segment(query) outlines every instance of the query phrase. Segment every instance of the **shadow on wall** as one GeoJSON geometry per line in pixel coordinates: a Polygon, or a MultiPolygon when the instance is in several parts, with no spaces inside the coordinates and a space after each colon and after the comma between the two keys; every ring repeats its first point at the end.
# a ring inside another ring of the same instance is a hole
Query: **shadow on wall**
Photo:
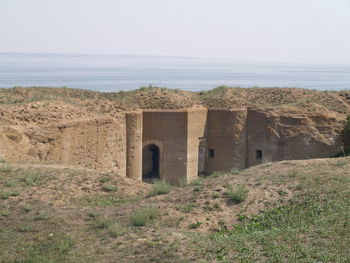
{"type": "Polygon", "coordinates": [[[154,144],[148,144],[150,145],[146,145],[143,149],[142,156],[142,180],[147,182],[151,182],[155,180],[160,179],[159,167],[160,155],[160,150],[158,146],[154,144]]]}

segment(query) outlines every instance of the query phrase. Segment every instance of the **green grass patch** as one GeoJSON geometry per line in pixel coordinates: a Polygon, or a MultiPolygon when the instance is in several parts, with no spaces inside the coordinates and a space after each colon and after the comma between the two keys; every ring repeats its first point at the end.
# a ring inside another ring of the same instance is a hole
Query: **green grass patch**
{"type": "Polygon", "coordinates": [[[40,173],[38,170],[34,170],[30,169],[29,170],[25,170],[23,176],[21,177],[21,181],[25,183],[26,185],[31,186],[37,185],[39,183],[41,174],[40,173]]]}
{"type": "Polygon", "coordinates": [[[230,202],[239,203],[243,202],[247,198],[249,191],[244,185],[238,185],[236,189],[234,189],[231,187],[229,187],[226,193],[226,194],[229,198],[229,200],[230,202]]]}
{"type": "Polygon", "coordinates": [[[162,180],[158,180],[157,182],[156,180],[152,187],[148,195],[151,197],[152,196],[160,195],[169,193],[172,187],[171,185],[162,180]]]}
{"type": "Polygon", "coordinates": [[[140,200],[140,197],[123,198],[115,196],[112,194],[90,194],[76,200],[74,201],[79,205],[89,207],[100,207],[117,206],[129,203],[132,203],[137,201],[140,200]]]}
{"type": "Polygon", "coordinates": [[[316,262],[350,262],[350,183],[348,179],[349,173],[323,176],[315,175],[302,179],[300,183],[305,186],[297,192],[292,200],[282,204],[277,202],[271,204],[269,209],[259,215],[239,215],[238,222],[231,231],[224,228],[218,228],[217,232],[209,235],[197,234],[194,238],[196,249],[206,261],[241,262],[299,262],[303,263],[316,262]]]}
{"type": "Polygon", "coordinates": [[[197,203],[193,202],[188,202],[190,203],[186,203],[182,205],[177,206],[177,209],[182,212],[185,213],[189,213],[195,208],[199,206],[197,203]]]}
{"type": "Polygon", "coordinates": [[[117,186],[110,184],[105,184],[102,186],[102,190],[108,192],[113,192],[117,191],[118,187],[117,189],[117,186]]]}
{"type": "Polygon", "coordinates": [[[0,172],[3,173],[11,173],[13,171],[13,167],[7,164],[3,165],[0,167],[0,172]]]}
{"type": "Polygon", "coordinates": [[[149,208],[145,208],[134,211],[129,217],[131,225],[138,227],[143,226],[144,226],[152,220],[159,216],[159,212],[157,208],[153,207],[147,207],[149,208]]]}
{"type": "Polygon", "coordinates": [[[20,194],[18,190],[14,189],[10,189],[8,190],[4,190],[3,193],[2,191],[0,195],[1,199],[5,199],[4,200],[9,198],[13,196],[19,196],[20,194]]]}

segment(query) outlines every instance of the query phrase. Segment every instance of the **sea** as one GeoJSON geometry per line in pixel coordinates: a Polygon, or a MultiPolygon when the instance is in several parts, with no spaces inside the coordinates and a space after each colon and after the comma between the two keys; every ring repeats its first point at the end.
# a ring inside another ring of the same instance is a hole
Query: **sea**
{"type": "Polygon", "coordinates": [[[211,89],[223,85],[235,87],[292,87],[322,90],[350,90],[350,65],[341,65],[302,63],[263,63],[245,62],[229,59],[211,59],[184,57],[145,56],[131,55],[97,55],[75,54],[38,54],[16,53],[0,53],[0,88],[8,88],[18,86],[25,86],[66,87],[71,88],[86,89],[105,92],[126,91],[148,86],[166,87],[172,89],[180,89],[190,91],[201,91],[211,89]]]}

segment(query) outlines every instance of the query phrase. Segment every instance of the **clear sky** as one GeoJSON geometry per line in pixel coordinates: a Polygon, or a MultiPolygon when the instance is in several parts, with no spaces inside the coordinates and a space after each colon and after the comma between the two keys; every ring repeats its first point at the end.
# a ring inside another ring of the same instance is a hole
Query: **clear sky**
{"type": "Polygon", "coordinates": [[[350,63],[350,0],[0,0],[0,52],[70,53],[163,55],[217,58],[229,58],[248,61],[281,62],[305,62],[350,63]]]}

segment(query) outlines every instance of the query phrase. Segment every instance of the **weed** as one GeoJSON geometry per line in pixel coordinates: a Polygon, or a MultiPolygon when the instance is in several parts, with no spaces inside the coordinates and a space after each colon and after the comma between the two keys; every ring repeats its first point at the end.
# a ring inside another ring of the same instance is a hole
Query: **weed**
{"type": "Polygon", "coordinates": [[[237,168],[232,168],[230,171],[231,174],[239,174],[240,172],[241,171],[237,168]]]}
{"type": "Polygon", "coordinates": [[[99,179],[100,184],[101,183],[105,183],[111,180],[110,179],[108,176],[105,175],[103,176],[99,179]]]}
{"type": "Polygon", "coordinates": [[[15,179],[11,179],[11,180],[5,182],[5,186],[8,187],[14,188],[17,187],[18,183],[19,182],[15,179]]]}
{"type": "Polygon", "coordinates": [[[196,185],[193,187],[193,191],[196,192],[200,192],[202,189],[202,185],[196,185]]]}
{"type": "Polygon", "coordinates": [[[224,173],[220,171],[214,171],[214,172],[209,175],[209,176],[214,178],[217,177],[222,176],[224,173]]]}
{"type": "Polygon", "coordinates": [[[127,233],[128,231],[128,229],[120,223],[118,222],[111,222],[108,227],[108,231],[111,236],[116,238],[117,237],[121,236],[127,233]]]}
{"type": "Polygon", "coordinates": [[[117,186],[109,184],[105,184],[102,186],[102,190],[108,192],[113,192],[117,191],[117,186]]]}
{"type": "Polygon", "coordinates": [[[138,227],[146,225],[147,223],[156,218],[159,214],[159,212],[157,208],[153,207],[147,207],[149,208],[145,208],[138,210],[134,211],[130,216],[129,218],[131,223],[131,225],[138,227]]]}
{"type": "Polygon", "coordinates": [[[280,196],[284,196],[287,195],[287,192],[282,189],[278,189],[280,190],[277,190],[277,192],[280,196]]]}
{"type": "Polygon", "coordinates": [[[149,194],[148,195],[149,197],[158,195],[165,194],[169,193],[172,187],[171,186],[171,185],[162,180],[157,180],[159,181],[155,181],[149,194]]]}
{"type": "Polygon", "coordinates": [[[98,214],[94,212],[88,212],[88,215],[87,213],[88,217],[93,218],[97,218],[98,216],[98,214]]]}
{"type": "Polygon", "coordinates": [[[213,206],[215,209],[220,209],[221,207],[220,208],[220,204],[221,203],[215,202],[213,206]]]}
{"type": "Polygon", "coordinates": [[[12,166],[11,166],[7,164],[3,165],[2,165],[0,169],[0,172],[5,173],[11,173],[13,170],[12,166]]]}
{"type": "Polygon", "coordinates": [[[221,197],[221,194],[219,192],[215,192],[212,194],[212,198],[216,199],[221,197]]]}
{"type": "Polygon", "coordinates": [[[198,204],[194,202],[191,202],[187,203],[177,207],[177,209],[181,210],[180,211],[184,213],[188,213],[192,211],[194,209],[192,208],[198,207],[198,204]]]}
{"type": "Polygon", "coordinates": [[[162,219],[161,225],[165,227],[178,227],[183,219],[185,218],[181,216],[179,217],[173,217],[167,218],[163,220],[162,219]]]}
{"type": "Polygon", "coordinates": [[[17,190],[13,189],[9,190],[11,191],[5,191],[0,194],[0,197],[3,199],[7,199],[12,196],[19,196],[19,192],[17,190]]]}
{"type": "Polygon", "coordinates": [[[199,221],[196,221],[196,222],[189,225],[190,228],[192,229],[196,229],[200,227],[203,223],[199,221]]]}
{"type": "Polygon", "coordinates": [[[244,185],[239,185],[234,191],[232,188],[228,189],[229,190],[225,193],[228,195],[230,201],[234,202],[235,203],[240,203],[244,201],[248,195],[248,191],[249,192],[244,185]]]}
{"type": "Polygon", "coordinates": [[[32,205],[28,204],[26,204],[22,207],[23,211],[28,212],[32,211],[33,208],[32,205]]]}
{"type": "Polygon", "coordinates": [[[10,215],[10,211],[8,210],[0,210],[0,217],[9,217],[10,215]]]}
{"type": "Polygon", "coordinates": [[[50,217],[50,213],[47,211],[42,211],[38,213],[33,219],[35,221],[41,221],[48,220],[50,217]]]}
{"type": "Polygon", "coordinates": [[[32,186],[38,183],[40,178],[40,174],[38,170],[26,170],[24,176],[20,179],[24,182],[29,186],[32,186]]]}
{"type": "Polygon", "coordinates": [[[299,173],[298,172],[297,170],[293,169],[292,170],[288,172],[288,176],[289,178],[293,178],[297,177],[299,173]]]}
{"type": "Polygon", "coordinates": [[[339,161],[337,162],[333,165],[341,167],[341,166],[345,166],[349,163],[346,161],[339,161]]]}
{"type": "Polygon", "coordinates": [[[112,206],[117,206],[128,203],[132,203],[140,199],[138,198],[119,198],[115,196],[111,195],[101,194],[90,194],[92,195],[87,195],[77,200],[78,205],[87,206],[105,207],[112,206]]]}

